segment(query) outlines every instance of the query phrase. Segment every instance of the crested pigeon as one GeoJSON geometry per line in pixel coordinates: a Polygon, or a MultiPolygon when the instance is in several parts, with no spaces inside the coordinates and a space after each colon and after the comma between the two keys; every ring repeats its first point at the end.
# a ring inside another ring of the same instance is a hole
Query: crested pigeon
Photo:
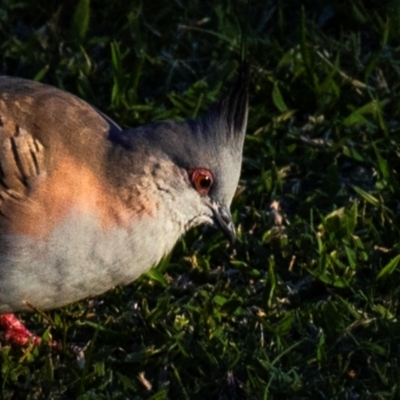
{"type": "Polygon", "coordinates": [[[235,232],[229,208],[239,180],[248,109],[248,69],[243,67],[226,96],[209,110],[202,118],[180,122],[167,121],[125,130],[95,108],[73,95],[47,85],[23,79],[0,76],[0,325],[22,335],[21,343],[25,343],[30,334],[10,313],[35,309],[46,310],[62,306],[89,296],[98,295],[117,285],[130,283],[169,253],[179,238],[190,228],[204,224],[216,224],[233,240],[235,232]]]}

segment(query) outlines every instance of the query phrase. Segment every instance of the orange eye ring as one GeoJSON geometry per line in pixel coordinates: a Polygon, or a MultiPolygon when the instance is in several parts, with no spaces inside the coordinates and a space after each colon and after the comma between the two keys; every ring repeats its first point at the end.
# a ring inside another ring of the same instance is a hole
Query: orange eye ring
{"type": "Polygon", "coordinates": [[[190,178],[193,185],[200,195],[207,195],[211,188],[213,184],[214,180],[212,173],[209,170],[205,169],[196,169],[189,172],[190,178]]]}

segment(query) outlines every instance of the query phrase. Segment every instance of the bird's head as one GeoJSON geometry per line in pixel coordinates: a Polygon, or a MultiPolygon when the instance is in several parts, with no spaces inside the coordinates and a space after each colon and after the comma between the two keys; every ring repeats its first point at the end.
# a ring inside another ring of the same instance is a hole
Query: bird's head
{"type": "Polygon", "coordinates": [[[248,67],[242,67],[238,76],[225,97],[213,106],[209,110],[202,118],[180,122],[165,121],[131,130],[128,141],[134,146],[145,147],[149,150],[146,157],[155,153],[160,157],[170,160],[179,172],[170,173],[163,179],[169,179],[170,187],[179,188],[178,195],[185,199],[187,206],[187,212],[188,228],[205,223],[218,226],[233,241],[235,237],[235,230],[230,211],[230,206],[238,184],[242,161],[242,155],[248,112],[248,67]]]}

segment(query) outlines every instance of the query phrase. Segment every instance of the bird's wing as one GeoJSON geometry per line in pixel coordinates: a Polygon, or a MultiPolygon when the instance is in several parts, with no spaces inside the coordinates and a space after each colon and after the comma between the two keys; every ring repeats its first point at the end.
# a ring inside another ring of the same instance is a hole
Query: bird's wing
{"type": "Polygon", "coordinates": [[[25,233],[39,235],[50,229],[49,225],[75,201],[90,203],[99,185],[98,178],[107,149],[110,130],[119,130],[119,127],[85,102],[72,95],[50,86],[22,79],[2,76],[0,80],[0,233],[25,233]]]}

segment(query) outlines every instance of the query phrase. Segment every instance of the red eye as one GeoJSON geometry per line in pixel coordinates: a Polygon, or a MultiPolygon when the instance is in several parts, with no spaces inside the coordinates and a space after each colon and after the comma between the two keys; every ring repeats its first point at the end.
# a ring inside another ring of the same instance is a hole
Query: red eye
{"type": "Polygon", "coordinates": [[[213,176],[210,171],[209,171],[205,169],[196,169],[189,172],[190,178],[194,187],[200,193],[198,194],[204,195],[208,194],[209,190],[210,190],[213,183],[213,176]]]}

